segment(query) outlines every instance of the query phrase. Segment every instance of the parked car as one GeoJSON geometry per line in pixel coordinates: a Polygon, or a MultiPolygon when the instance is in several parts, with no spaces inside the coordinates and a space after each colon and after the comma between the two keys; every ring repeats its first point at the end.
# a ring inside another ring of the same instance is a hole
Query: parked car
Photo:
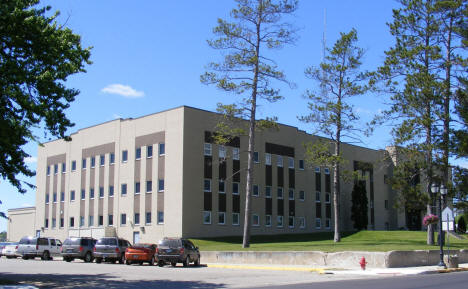
{"type": "Polygon", "coordinates": [[[103,261],[108,261],[113,262],[117,261],[122,265],[125,261],[125,252],[127,248],[131,246],[131,245],[127,240],[115,237],[103,237],[98,240],[94,247],[93,254],[97,264],[103,261]]]}
{"type": "Polygon", "coordinates": [[[61,255],[62,255],[64,261],[69,262],[73,261],[75,259],[81,259],[88,263],[93,261],[94,257],[93,256],[93,250],[97,240],[93,238],[87,237],[70,237],[65,240],[63,244],[62,249],[61,255]]]}
{"type": "Polygon", "coordinates": [[[188,266],[192,261],[195,266],[199,266],[200,262],[200,255],[198,247],[195,247],[193,243],[189,239],[173,238],[164,238],[159,242],[158,247],[156,251],[156,255],[158,262],[158,266],[163,266],[167,263],[170,263],[174,268],[177,263],[182,263],[184,267],[188,266]]]}
{"type": "Polygon", "coordinates": [[[60,256],[61,248],[62,244],[59,239],[44,237],[23,237],[20,241],[18,247],[18,253],[26,260],[30,258],[41,257],[42,260],[52,260],[53,256],[60,256]]]}
{"type": "Polygon", "coordinates": [[[12,242],[7,244],[6,244],[2,250],[1,255],[4,256],[9,259],[18,257],[19,256],[17,252],[18,246],[18,242],[12,242]]]}
{"type": "Polygon", "coordinates": [[[126,264],[129,265],[136,263],[141,265],[145,262],[148,262],[152,266],[155,262],[155,255],[157,247],[157,244],[141,243],[137,243],[132,246],[127,248],[125,252],[125,256],[126,264]]]}
{"type": "Polygon", "coordinates": [[[9,242],[1,242],[0,245],[0,257],[3,255],[2,252],[5,247],[5,246],[9,244],[9,242]]]}

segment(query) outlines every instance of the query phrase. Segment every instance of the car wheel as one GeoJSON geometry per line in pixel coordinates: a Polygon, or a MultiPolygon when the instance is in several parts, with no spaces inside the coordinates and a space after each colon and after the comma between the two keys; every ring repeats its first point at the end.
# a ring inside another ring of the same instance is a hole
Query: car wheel
{"type": "Polygon", "coordinates": [[[126,260],[125,264],[126,262],[126,265],[131,265],[131,262],[128,260],[126,260]]]}
{"type": "Polygon", "coordinates": [[[71,262],[71,258],[67,257],[62,258],[65,260],[63,261],[70,262],[71,262]]]}
{"type": "Polygon", "coordinates": [[[44,251],[41,258],[43,260],[48,260],[50,259],[50,255],[48,251],[44,251]]]}
{"type": "Polygon", "coordinates": [[[190,262],[190,258],[189,255],[187,255],[185,261],[184,259],[183,266],[185,267],[189,266],[190,262]]]}
{"type": "Polygon", "coordinates": [[[98,264],[102,262],[102,258],[96,258],[95,261],[96,259],[96,263],[98,263],[98,264]]]}
{"type": "Polygon", "coordinates": [[[171,266],[174,267],[176,267],[176,262],[171,262],[171,266]]]}
{"type": "Polygon", "coordinates": [[[91,253],[92,252],[87,252],[84,258],[84,262],[89,263],[93,261],[93,257],[91,253]]]}
{"type": "Polygon", "coordinates": [[[122,254],[119,260],[119,264],[124,264],[125,262],[125,256],[126,255],[122,254]]]}
{"type": "Polygon", "coordinates": [[[198,266],[196,267],[200,266],[200,257],[199,255],[197,259],[194,263],[194,266],[198,266]]]}
{"type": "Polygon", "coordinates": [[[164,261],[160,260],[159,262],[158,260],[158,265],[159,267],[163,267],[165,265],[164,261]]]}
{"type": "Polygon", "coordinates": [[[149,264],[150,266],[154,266],[155,262],[154,256],[150,259],[149,264]]]}
{"type": "Polygon", "coordinates": [[[26,256],[22,256],[23,261],[24,260],[28,260],[30,258],[26,256]]]}

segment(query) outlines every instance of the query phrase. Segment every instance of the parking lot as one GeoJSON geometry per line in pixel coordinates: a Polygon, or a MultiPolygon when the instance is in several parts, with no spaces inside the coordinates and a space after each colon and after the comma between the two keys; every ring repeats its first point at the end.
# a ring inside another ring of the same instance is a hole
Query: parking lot
{"type": "Polygon", "coordinates": [[[262,286],[314,282],[358,278],[358,276],[340,275],[323,275],[313,272],[283,271],[268,270],[212,268],[202,263],[201,267],[182,267],[179,263],[177,267],[166,266],[162,267],[143,265],[125,265],[105,263],[100,264],[92,263],[85,263],[81,261],[65,262],[55,257],[53,261],[43,261],[38,258],[33,260],[7,259],[3,257],[0,261],[0,279],[18,281],[44,288],[81,288],[85,287],[92,288],[143,288],[147,287],[168,288],[249,288],[262,286]]]}

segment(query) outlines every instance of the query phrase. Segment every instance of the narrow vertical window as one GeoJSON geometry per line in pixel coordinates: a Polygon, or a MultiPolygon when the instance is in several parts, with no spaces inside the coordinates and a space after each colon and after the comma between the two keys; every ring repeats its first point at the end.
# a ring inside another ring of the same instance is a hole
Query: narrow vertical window
{"type": "Polygon", "coordinates": [[[164,179],[159,179],[158,182],[158,192],[163,192],[164,190],[164,179]]]}
{"type": "Polygon", "coordinates": [[[141,148],[139,147],[140,148],[136,148],[135,155],[135,159],[139,160],[140,158],[141,160],[141,148]]]}
{"type": "Polygon", "coordinates": [[[71,164],[71,169],[72,171],[76,171],[76,162],[74,159],[71,164]]]}
{"type": "Polygon", "coordinates": [[[140,182],[136,182],[135,185],[135,194],[140,194],[140,182]]]}
{"type": "Polygon", "coordinates": [[[267,153],[265,155],[265,164],[267,165],[271,165],[271,154],[267,153]]]}
{"type": "Polygon", "coordinates": [[[153,147],[152,145],[148,145],[147,148],[147,155],[146,153],[147,158],[151,158],[153,155],[153,147]]]}
{"type": "Polygon", "coordinates": [[[145,223],[146,224],[148,225],[151,224],[151,212],[146,212],[145,223]]]}
{"type": "Polygon", "coordinates": [[[113,165],[115,162],[115,154],[114,153],[110,153],[109,161],[110,165],[113,165]]]}
{"type": "Polygon", "coordinates": [[[255,163],[259,163],[259,153],[254,151],[253,158],[253,160],[255,163]]]}
{"type": "Polygon", "coordinates": [[[226,156],[226,150],[225,146],[221,145],[219,147],[218,154],[219,158],[220,158],[224,159],[226,156]]]}
{"type": "Polygon", "coordinates": [[[232,153],[233,151],[233,160],[238,160],[240,159],[239,148],[233,148],[232,153]]]}
{"type": "Polygon", "coordinates": [[[159,143],[159,156],[161,156],[165,155],[165,143],[159,143]]]}
{"type": "Polygon", "coordinates": [[[113,197],[114,195],[114,186],[110,185],[109,188],[109,197],[113,197]]]}
{"type": "Polygon", "coordinates": [[[121,184],[121,195],[124,196],[127,194],[127,184],[121,184]]]}
{"type": "Polygon", "coordinates": [[[104,166],[105,164],[105,155],[100,155],[100,166],[104,166]]]}
{"type": "Polygon", "coordinates": [[[74,201],[75,199],[75,190],[71,190],[70,193],[70,201],[74,201]]]}
{"type": "Polygon", "coordinates": [[[158,224],[164,224],[164,212],[160,211],[159,210],[157,214],[158,216],[158,224]]]}
{"type": "Polygon", "coordinates": [[[291,168],[295,168],[294,158],[290,157],[288,159],[288,167],[291,168]]]}
{"type": "Polygon", "coordinates": [[[299,160],[299,168],[300,170],[304,170],[304,160],[299,160]]]}
{"type": "Polygon", "coordinates": [[[124,163],[128,161],[128,152],[127,150],[123,150],[122,153],[122,162],[124,162],[124,163]]]}
{"type": "Polygon", "coordinates": [[[147,193],[152,192],[152,181],[150,180],[148,181],[146,181],[146,191],[147,193]]]}
{"type": "Polygon", "coordinates": [[[277,158],[277,166],[279,167],[283,167],[283,157],[280,155],[278,155],[277,158]]]}
{"type": "Polygon", "coordinates": [[[121,215],[121,225],[126,225],[126,215],[127,214],[123,213],[121,215]]]}
{"type": "Polygon", "coordinates": [[[134,223],[135,225],[139,225],[140,223],[140,215],[139,213],[135,213],[134,216],[134,223]]]}
{"type": "Polygon", "coordinates": [[[90,162],[91,163],[90,166],[92,168],[96,167],[95,166],[95,157],[93,157],[95,156],[91,157],[90,162]]]}
{"type": "Polygon", "coordinates": [[[204,155],[207,156],[211,156],[212,154],[212,145],[209,143],[204,143],[204,155]]]}
{"type": "Polygon", "coordinates": [[[82,161],[82,169],[86,169],[86,158],[83,158],[82,161]]]}

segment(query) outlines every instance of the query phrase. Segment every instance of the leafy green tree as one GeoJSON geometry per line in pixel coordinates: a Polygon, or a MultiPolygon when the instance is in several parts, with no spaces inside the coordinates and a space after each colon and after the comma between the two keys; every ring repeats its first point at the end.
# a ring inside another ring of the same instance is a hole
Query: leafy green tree
{"type": "MultiPolygon", "coordinates": [[[[276,64],[267,51],[273,49],[278,49],[295,41],[295,33],[296,29],[286,22],[282,22],[282,18],[293,13],[297,7],[297,0],[236,0],[237,7],[231,11],[232,23],[222,19],[218,19],[218,25],[212,30],[218,38],[207,41],[210,47],[224,52],[224,60],[218,63],[214,61],[208,65],[207,70],[201,77],[201,82],[205,84],[213,84],[222,90],[242,97],[237,103],[228,105],[218,104],[218,111],[224,114],[225,120],[248,119],[248,127],[238,126],[234,129],[228,124],[221,121],[220,126],[221,133],[217,136],[236,135],[249,135],[248,154],[243,242],[243,248],[249,247],[250,243],[251,213],[251,195],[253,176],[253,157],[255,141],[255,130],[265,124],[271,127],[273,119],[269,119],[262,121],[257,120],[256,115],[257,108],[261,100],[268,102],[274,102],[283,98],[279,90],[272,86],[272,81],[288,83],[283,72],[279,70],[276,64]]],[[[237,120],[238,124],[243,122],[237,120]]]]}
{"type": "Polygon", "coordinates": [[[461,216],[458,220],[458,224],[457,222],[458,227],[457,228],[458,232],[462,233],[466,233],[466,224],[464,216],[461,216]]]}
{"type": "Polygon", "coordinates": [[[366,189],[364,181],[356,181],[352,193],[351,221],[352,220],[354,224],[354,228],[358,230],[363,230],[367,229],[368,223],[368,201],[366,189]]]}
{"type": "MultiPolygon", "coordinates": [[[[442,113],[440,105],[444,85],[439,76],[441,58],[439,40],[440,23],[432,0],[400,0],[401,8],[393,11],[393,22],[389,24],[391,34],[395,37],[395,45],[385,52],[386,58],[383,66],[379,68],[378,74],[384,84],[382,90],[390,96],[390,108],[377,119],[389,121],[393,126],[392,132],[395,146],[405,147],[405,151],[410,154],[409,159],[419,170],[418,175],[422,177],[421,182],[426,185],[424,189],[426,196],[419,194],[426,203],[427,213],[432,213],[432,205],[430,188],[433,181],[435,138],[440,133],[437,128],[438,115],[442,113]]],[[[422,200],[411,200],[415,195],[400,190],[400,196],[404,198],[406,203],[413,202],[417,203],[422,200]]],[[[431,224],[428,228],[427,244],[434,244],[434,228],[431,224]]],[[[398,165],[407,166],[408,157],[399,157],[398,165]]],[[[396,182],[404,182],[406,178],[402,179],[396,182]]]]}
{"type": "Polygon", "coordinates": [[[0,174],[3,179],[7,179],[21,193],[26,193],[17,175],[34,176],[34,172],[27,168],[24,159],[30,156],[22,149],[24,145],[31,141],[39,142],[39,137],[34,135],[33,128],[44,127],[47,132],[54,136],[64,138],[67,129],[74,125],[66,118],[65,111],[78,94],[78,90],[66,88],[65,83],[68,76],[80,72],[84,72],[84,66],[89,63],[90,48],[82,49],[80,37],[56,22],[57,12],[51,16],[45,16],[52,7],[37,8],[38,0],[1,0],[0,5],[0,110],[0,174]]]}
{"type": "Polygon", "coordinates": [[[361,131],[357,123],[359,117],[354,114],[350,98],[362,95],[368,90],[366,83],[370,74],[362,72],[360,68],[364,50],[355,45],[358,39],[356,30],[352,29],[349,33],[341,33],[339,38],[331,49],[327,48],[327,54],[319,67],[308,67],[304,74],[309,78],[319,83],[321,87],[321,93],[317,94],[311,91],[306,91],[306,96],[309,100],[308,107],[310,111],[308,115],[300,117],[301,121],[314,125],[318,133],[327,136],[329,140],[306,144],[306,161],[309,163],[333,167],[333,195],[334,217],[334,241],[339,243],[341,239],[340,192],[340,178],[344,175],[341,168],[345,162],[341,149],[343,138],[353,141],[359,139],[357,132],[361,131]],[[324,94],[325,89],[328,93],[324,94]]]}
{"type": "Polygon", "coordinates": [[[0,241],[3,242],[7,240],[7,232],[5,231],[1,232],[0,233],[0,241]]]}

